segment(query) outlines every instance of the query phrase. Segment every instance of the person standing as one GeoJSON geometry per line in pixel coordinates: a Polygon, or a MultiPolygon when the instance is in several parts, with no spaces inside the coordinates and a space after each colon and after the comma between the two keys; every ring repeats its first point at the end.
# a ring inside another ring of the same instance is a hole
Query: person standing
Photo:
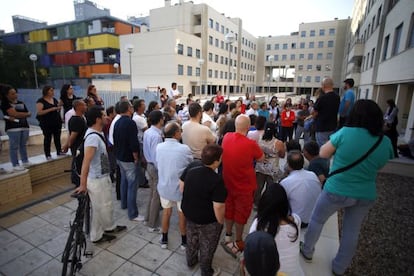
{"type": "Polygon", "coordinates": [[[257,187],[255,170],[253,165],[255,161],[263,161],[265,157],[263,152],[255,141],[246,137],[250,124],[250,118],[246,115],[239,115],[235,121],[236,132],[232,133],[228,133],[224,136],[222,144],[223,150],[223,154],[222,158],[223,164],[223,178],[228,193],[225,204],[225,222],[226,232],[225,241],[222,245],[226,252],[236,258],[238,253],[243,252],[244,244],[242,237],[244,227],[250,215],[253,205],[253,195],[257,187]],[[233,225],[236,232],[234,242],[232,234],[233,225]]]}
{"type": "Polygon", "coordinates": [[[187,242],[186,257],[188,266],[193,267],[200,260],[201,275],[217,275],[218,268],[212,268],[212,262],[220,237],[223,228],[226,191],[222,177],[215,172],[221,163],[222,147],[216,144],[209,144],[203,148],[201,156],[201,161],[195,161],[187,167],[180,178],[180,186],[183,187],[182,209],[186,218],[187,242]]]}
{"type": "Polygon", "coordinates": [[[97,244],[113,240],[117,238],[110,233],[118,233],[126,230],[127,226],[117,226],[114,222],[113,211],[112,188],[111,181],[109,175],[110,172],[109,161],[106,149],[106,145],[102,131],[105,119],[105,115],[100,107],[91,107],[86,114],[88,129],[85,134],[84,151],[84,158],[82,163],[80,185],[75,191],[75,193],[81,193],[88,192],[92,209],[92,217],[90,233],[90,237],[91,241],[97,244]]]}
{"type": "Polygon", "coordinates": [[[18,100],[18,95],[16,90],[11,86],[3,84],[0,84],[1,109],[3,113],[5,121],[5,130],[9,138],[9,155],[14,171],[21,171],[30,165],[27,153],[27,142],[29,135],[29,126],[27,120],[31,115],[26,106],[23,102],[18,100]],[[23,166],[20,166],[18,155],[18,151],[20,154],[21,161],[23,166]]]}
{"type": "Polygon", "coordinates": [[[136,199],[137,199],[137,189],[138,185],[137,172],[137,167],[139,164],[139,151],[138,132],[136,124],[131,118],[133,111],[133,107],[129,101],[119,101],[119,109],[121,117],[117,120],[114,126],[113,138],[114,144],[114,149],[118,165],[119,165],[121,174],[121,183],[120,187],[121,195],[121,209],[128,209],[128,216],[131,221],[143,221],[145,216],[139,215],[136,199]]]}
{"type": "Polygon", "coordinates": [[[39,98],[36,103],[37,117],[44,136],[44,152],[47,160],[51,160],[51,140],[53,135],[54,145],[55,143],[56,151],[57,156],[63,155],[61,148],[61,142],[60,140],[61,136],[62,120],[60,114],[61,106],[56,98],[54,98],[54,91],[53,87],[49,86],[45,86],[42,91],[42,98],[39,98]]]}
{"type": "Polygon", "coordinates": [[[104,108],[104,102],[102,98],[98,95],[97,90],[95,86],[91,84],[91,85],[88,86],[87,93],[87,98],[86,98],[88,106],[92,106],[96,105],[102,108],[104,108]]]}
{"type": "Polygon", "coordinates": [[[141,99],[137,99],[132,102],[134,110],[134,113],[132,118],[135,123],[136,123],[138,131],[138,140],[140,144],[140,162],[142,166],[139,166],[138,170],[139,180],[139,187],[142,188],[149,188],[148,184],[146,183],[147,181],[145,177],[145,171],[146,161],[144,157],[143,150],[143,139],[144,133],[148,128],[147,118],[146,118],[144,113],[145,111],[146,106],[145,104],[145,100],[141,99]]]}
{"type": "Polygon", "coordinates": [[[73,106],[73,101],[77,99],[78,98],[74,95],[74,91],[73,88],[71,84],[64,84],[61,89],[60,94],[60,99],[63,109],[63,113],[64,117],[65,115],[73,106]]]}
{"type": "Polygon", "coordinates": [[[336,130],[337,126],[337,116],[339,107],[340,99],[338,95],[333,91],[333,80],[329,77],[325,77],[322,82],[322,89],[324,92],[324,94],[320,95],[315,104],[312,116],[315,120],[315,131],[316,141],[320,147],[329,140],[330,135],[336,130]]]}
{"type": "MultiPolygon", "coordinates": [[[[71,180],[73,185],[79,186],[80,182],[79,176],[77,174],[75,169],[75,159],[78,147],[80,146],[84,138],[84,135],[87,129],[87,126],[84,115],[87,109],[86,103],[80,99],[73,102],[73,107],[75,111],[75,115],[70,118],[69,123],[69,136],[65,144],[62,149],[62,152],[66,153],[70,147],[72,158],[72,163],[71,180]]],[[[82,164],[76,164],[80,166],[82,164]]]]}
{"type": "Polygon", "coordinates": [[[384,115],[384,134],[388,137],[389,137],[393,146],[394,154],[395,158],[399,157],[397,148],[398,138],[399,135],[397,130],[398,120],[398,108],[395,103],[393,99],[388,99],[387,102],[388,107],[384,115]]]}
{"type": "Polygon", "coordinates": [[[187,244],[186,235],[185,218],[181,208],[181,204],[182,194],[179,188],[179,178],[185,169],[193,160],[192,154],[190,148],[186,145],[179,142],[181,139],[181,128],[176,122],[166,124],[164,129],[165,141],[157,145],[156,152],[156,163],[158,167],[158,184],[157,188],[160,196],[161,206],[163,207],[162,220],[162,236],[160,240],[161,248],[166,249],[168,248],[168,233],[173,204],[177,206],[179,217],[179,228],[182,240],[180,248],[184,250],[187,244]]]}
{"type": "Polygon", "coordinates": [[[293,123],[295,120],[295,113],[292,109],[292,105],[289,103],[285,103],[284,109],[283,110],[281,114],[281,140],[286,143],[288,137],[290,142],[291,141],[293,136],[293,123]]]}
{"type": "Polygon", "coordinates": [[[339,128],[343,127],[346,122],[347,119],[354,104],[355,99],[355,95],[353,89],[354,84],[354,80],[351,78],[349,78],[344,80],[344,87],[345,93],[340,103],[339,110],[339,128]]]}
{"type": "MultiPolygon", "coordinates": [[[[177,84],[178,83],[174,82],[171,84],[171,88],[168,92],[168,98],[171,99],[177,99],[181,97],[183,95],[180,92],[177,88],[177,84]]],[[[175,106],[174,107],[175,109],[175,106]]]]}
{"type": "Polygon", "coordinates": [[[304,137],[304,141],[308,141],[309,139],[309,133],[307,130],[306,132],[304,127],[305,123],[305,120],[310,114],[308,110],[309,108],[309,106],[307,102],[304,102],[297,114],[296,118],[297,122],[297,124],[295,132],[295,138],[294,140],[298,142],[302,135],[303,133],[304,137]]]}
{"type": "Polygon", "coordinates": [[[164,124],[163,116],[162,112],[158,110],[153,110],[149,115],[148,119],[150,123],[151,127],[144,132],[143,139],[143,153],[147,164],[146,171],[147,176],[150,189],[150,194],[145,219],[147,223],[148,228],[149,232],[159,232],[159,228],[157,226],[159,215],[160,198],[157,190],[158,178],[158,172],[156,160],[156,151],[157,145],[163,142],[162,132],[162,128],[164,124]]]}
{"type": "Polygon", "coordinates": [[[311,262],[314,249],[325,223],[331,215],[341,209],[343,210],[342,231],[338,251],[332,262],[332,272],[336,275],[343,275],[351,262],[357,248],[358,238],[362,223],[376,199],[376,179],[378,171],[393,157],[392,145],[388,137],[383,135],[383,127],[384,123],[381,110],[375,102],[370,100],[357,100],[351,112],[346,125],[331,136],[329,141],[320,148],[320,157],[329,158],[335,155],[331,169],[330,174],[313,210],[307,231],[304,237],[304,242],[301,246],[300,252],[306,262],[311,262]],[[362,160],[351,168],[347,166],[358,160],[362,160]]]}

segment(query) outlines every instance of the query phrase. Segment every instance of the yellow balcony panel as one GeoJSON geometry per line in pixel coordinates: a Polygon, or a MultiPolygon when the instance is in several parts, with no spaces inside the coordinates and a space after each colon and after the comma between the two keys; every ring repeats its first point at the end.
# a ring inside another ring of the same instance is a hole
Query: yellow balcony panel
{"type": "Polygon", "coordinates": [[[102,35],[97,35],[93,36],[78,38],[76,41],[76,45],[77,51],[84,50],[96,49],[105,48],[112,48],[119,49],[119,40],[118,36],[116,36],[109,34],[100,34],[102,35]]]}
{"type": "Polygon", "coordinates": [[[34,42],[47,41],[51,40],[51,36],[49,31],[47,30],[37,30],[35,31],[31,31],[29,34],[29,36],[30,42],[34,42]]]}

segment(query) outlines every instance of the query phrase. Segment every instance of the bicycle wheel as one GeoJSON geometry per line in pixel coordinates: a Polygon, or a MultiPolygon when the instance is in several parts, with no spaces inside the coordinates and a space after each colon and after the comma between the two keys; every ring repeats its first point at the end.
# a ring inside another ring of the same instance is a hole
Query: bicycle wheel
{"type": "Polygon", "coordinates": [[[72,225],[71,228],[62,256],[62,260],[61,260],[63,264],[62,272],[62,276],[66,276],[67,275],[68,263],[73,261],[68,258],[71,256],[75,246],[74,234],[75,232],[75,225],[72,225]]]}
{"type": "Polygon", "coordinates": [[[89,195],[86,195],[85,210],[84,221],[85,229],[85,233],[89,238],[90,232],[90,223],[91,215],[90,200],[89,195]]]}
{"type": "Polygon", "coordinates": [[[70,274],[68,275],[76,275],[76,272],[80,270],[82,267],[81,257],[82,255],[82,249],[86,247],[86,242],[84,234],[81,229],[77,229],[75,233],[75,242],[74,247],[72,253],[72,260],[70,270],[70,274]]]}

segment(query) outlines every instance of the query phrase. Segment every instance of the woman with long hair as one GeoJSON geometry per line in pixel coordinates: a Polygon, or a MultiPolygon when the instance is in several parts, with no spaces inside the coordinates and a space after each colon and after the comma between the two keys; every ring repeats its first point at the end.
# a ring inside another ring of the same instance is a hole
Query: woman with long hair
{"type": "Polygon", "coordinates": [[[56,151],[57,155],[64,155],[61,150],[61,142],[60,140],[62,124],[62,120],[60,114],[61,106],[56,98],[54,98],[54,91],[53,87],[49,86],[45,86],[42,91],[42,98],[39,98],[36,103],[37,115],[38,120],[44,136],[44,152],[47,160],[51,160],[51,140],[53,135],[54,145],[55,143],[56,151]]]}
{"type": "Polygon", "coordinates": [[[282,272],[289,276],[304,275],[299,262],[299,245],[300,237],[299,226],[301,223],[299,216],[291,213],[291,209],[286,192],[282,186],[277,183],[268,186],[266,190],[263,194],[258,207],[257,215],[252,224],[249,232],[251,233],[255,231],[263,231],[268,233],[274,237],[279,254],[280,266],[279,272],[282,272]]]}
{"type": "Polygon", "coordinates": [[[376,182],[377,172],[394,156],[392,146],[389,138],[383,136],[383,127],[384,123],[381,109],[374,101],[361,99],[356,102],[350,112],[346,125],[330,136],[329,140],[320,148],[320,157],[328,159],[335,155],[330,171],[322,192],[318,198],[312,213],[308,228],[304,238],[304,242],[301,246],[301,253],[305,260],[311,263],[314,249],[325,223],[329,217],[340,209],[343,209],[342,232],[338,251],[332,262],[332,272],[336,275],[342,275],[351,263],[357,247],[359,234],[362,223],[376,199],[376,182]]]}
{"type": "Polygon", "coordinates": [[[102,98],[98,95],[95,85],[90,85],[88,86],[87,91],[87,96],[86,98],[88,106],[99,106],[103,108],[104,106],[104,102],[102,98]]]}
{"type": "Polygon", "coordinates": [[[78,98],[74,95],[74,91],[73,88],[71,84],[64,84],[61,89],[60,94],[60,100],[63,107],[63,115],[73,107],[73,101],[77,99],[78,98]]]}
{"type": "Polygon", "coordinates": [[[5,130],[9,138],[9,155],[14,171],[23,171],[29,164],[26,146],[29,135],[29,126],[27,120],[31,115],[26,106],[23,102],[18,100],[18,95],[16,89],[9,85],[4,84],[0,84],[0,89],[1,109],[4,115],[5,125],[5,130]],[[22,166],[19,165],[18,152],[20,153],[20,157],[22,161],[22,166]]]}
{"type": "Polygon", "coordinates": [[[151,101],[148,105],[148,107],[145,113],[145,115],[148,119],[149,114],[154,110],[160,110],[160,107],[157,101],[151,101]]]}

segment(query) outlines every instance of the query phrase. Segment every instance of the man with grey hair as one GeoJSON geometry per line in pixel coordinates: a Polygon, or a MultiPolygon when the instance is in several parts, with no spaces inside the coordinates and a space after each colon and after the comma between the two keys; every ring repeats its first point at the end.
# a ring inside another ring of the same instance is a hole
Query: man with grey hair
{"type": "Polygon", "coordinates": [[[314,109],[312,115],[315,120],[316,141],[320,147],[329,140],[330,135],[336,130],[337,126],[337,116],[339,108],[340,98],[333,90],[334,83],[331,77],[325,77],[322,82],[322,89],[324,93],[319,97],[314,105],[314,109]]]}
{"type": "Polygon", "coordinates": [[[258,112],[259,106],[257,102],[256,101],[252,101],[250,105],[250,109],[246,111],[246,115],[248,116],[253,115],[259,116],[258,112]]]}

